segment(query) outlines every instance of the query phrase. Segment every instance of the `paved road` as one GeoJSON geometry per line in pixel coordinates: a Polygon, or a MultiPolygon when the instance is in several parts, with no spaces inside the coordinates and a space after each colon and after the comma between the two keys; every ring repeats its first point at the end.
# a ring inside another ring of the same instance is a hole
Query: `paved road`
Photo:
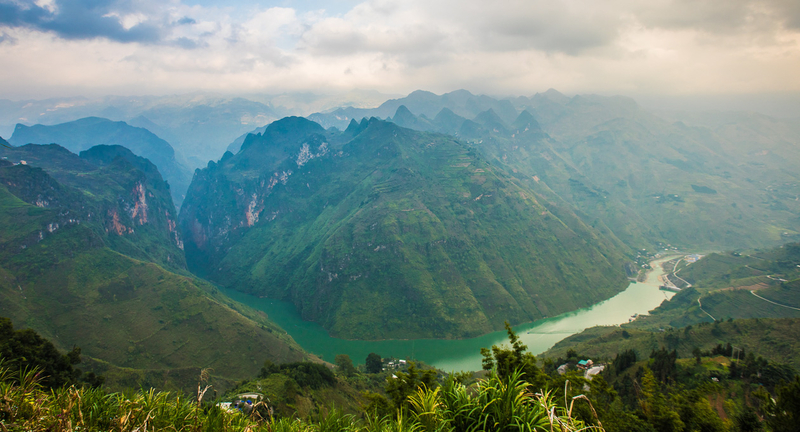
{"type": "Polygon", "coordinates": [[[699,297],[697,300],[700,308],[701,310],[702,311],[710,317],[712,318],[712,320],[716,321],[716,319],[709,313],[702,308],[702,305],[699,297]]]}
{"type": "Polygon", "coordinates": [[[756,297],[763,300],[775,305],[795,310],[800,311],[800,308],[798,308],[786,305],[781,304],[770,300],[760,296],[756,294],[754,290],[749,291],[756,297]]]}

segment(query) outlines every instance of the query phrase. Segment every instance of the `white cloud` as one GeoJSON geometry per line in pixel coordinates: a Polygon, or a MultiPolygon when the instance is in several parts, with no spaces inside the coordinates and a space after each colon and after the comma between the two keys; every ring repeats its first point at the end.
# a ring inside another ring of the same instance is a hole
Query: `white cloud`
{"type": "MultiPolygon", "coordinates": [[[[368,88],[400,94],[420,88],[440,92],[463,88],[478,92],[524,94],[553,87],[566,92],[709,94],[800,91],[800,7],[795,0],[719,0],[589,1],[508,0],[500,5],[477,0],[405,1],[368,0],[357,4],[344,13],[329,13],[322,10],[301,11],[285,7],[259,8],[246,13],[229,7],[187,6],[175,0],[167,2],[138,1],[113,10],[125,31],[143,23],[161,26],[159,43],[119,42],[101,38],[65,40],[39,29],[10,24],[0,25],[0,55],[13,61],[0,71],[0,90],[6,97],[45,96],[42,92],[171,93],[198,90],[249,92],[262,91],[368,88]]],[[[39,1],[40,6],[57,9],[59,1],[39,1]]]]}

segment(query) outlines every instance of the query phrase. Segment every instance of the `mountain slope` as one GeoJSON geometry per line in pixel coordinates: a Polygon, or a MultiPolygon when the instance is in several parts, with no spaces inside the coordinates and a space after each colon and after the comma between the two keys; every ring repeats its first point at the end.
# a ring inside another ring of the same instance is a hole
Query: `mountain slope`
{"type": "Polygon", "coordinates": [[[80,345],[92,368],[101,373],[112,372],[109,383],[114,386],[147,385],[187,388],[196,382],[196,376],[183,376],[181,371],[212,367],[215,375],[227,383],[254,375],[266,358],[277,362],[301,360],[307,356],[286,334],[262,315],[223,298],[212,285],[166,269],[180,271],[184,260],[176,243],[181,239],[174,230],[174,210],[163,181],[153,165],[118,146],[102,146],[88,150],[79,157],[56,145],[30,146],[0,150],[7,159],[0,161],[0,315],[11,317],[16,326],[32,328],[49,338],[62,350],[80,345]],[[144,379],[136,382],[118,373],[124,367],[144,379]],[[133,186],[133,201],[127,200],[131,182],[133,186]],[[145,167],[147,173],[135,168],[135,164],[145,167]],[[24,163],[12,164],[25,156],[24,163]]]}
{"type": "Polygon", "coordinates": [[[47,230],[41,233],[42,238],[68,226],[82,224],[89,227],[112,249],[135,258],[157,263],[167,268],[181,270],[187,268],[182,250],[183,242],[176,226],[177,215],[171,200],[168,187],[153,164],[120,146],[98,146],[76,155],[57,145],[27,145],[8,149],[0,149],[0,155],[14,162],[24,161],[27,165],[10,166],[0,174],[0,178],[9,191],[25,201],[38,207],[62,209],[47,230]]]}
{"type": "MultiPolygon", "coordinates": [[[[526,180],[528,186],[552,200],[574,208],[585,222],[631,247],[651,249],[669,244],[688,249],[716,249],[772,245],[800,237],[800,205],[795,191],[800,183],[796,128],[763,116],[728,116],[728,123],[718,119],[690,119],[715,129],[668,122],[646,111],[629,98],[581,95],[570,98],[551,90],[530,98],[520,97],[510,101],[522,113],[514,120],[508,121],[497,116],[493,108],[466,119],[459,118],[446,106],[431,122],[422,116],[425,111],[403,112],[401,124],[419,130],[439,130],[463,139],[484,156],[526,180]]],[[[476,103],[471,110],[485,106],[476,103]]]]}
{"type": "Polygon", "coordinates": [[[51,126],[38,124],[33,126],[17,125],[9,141],[14,145],[19,146],[27,144],[58,144],[77,154],[94,146],[103,144],[124,146],[137,155],[148,159],[157,166],[162,175],[170,184],[174,200],[179,206],[191,177],[191,173],[176,160],[175,152],[171,145],[145,128],[131,126],[124,122],[118,122],[96,117],[89,117],[74,121],[51,126]]]}
{"type": "Polygon", "coordinates": [[[271,124],[263,136],[250,136],[238,154],[229,156],[197,173],[180,213],[181,226],[186,239],[187,260],[192,271],[206,271],[209,278],[232,288],[293,301],[305,318],[319,322],[337,336],[362,339],[472,336],[503,327],[503,321],[524,322],[585,306],[611,296],[626,286],[622,254],[567,210],[547,202],[461,144],[445,136],[417,132],[375,119],[351,125],[345,133],[335,134],[308,120],[289,118],[271,124]]]}

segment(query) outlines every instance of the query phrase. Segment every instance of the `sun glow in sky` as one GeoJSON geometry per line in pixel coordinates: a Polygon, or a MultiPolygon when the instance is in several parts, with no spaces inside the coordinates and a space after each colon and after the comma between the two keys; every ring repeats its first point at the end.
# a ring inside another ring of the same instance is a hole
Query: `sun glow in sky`
{"type": "Polygon", "coordinates": [[[421,88],[439,93],[461,88],[492,94],[530,94],[553,87],[565,93],[595,92],[634,95],[706,95],[797,94],[800,89],[800,5],[797,0],[657,0],[644,2],[631,0],[513,0],[490,2],[473,0],[261,1],[226,2],[211,0],[0,0],[0,54],[4,60],[0,73],[0,97],[13,99],[88,94],[156,94],[207,91],[247,94],[251,92],[340,91],[356,88],[401,94],[421,88]]]}

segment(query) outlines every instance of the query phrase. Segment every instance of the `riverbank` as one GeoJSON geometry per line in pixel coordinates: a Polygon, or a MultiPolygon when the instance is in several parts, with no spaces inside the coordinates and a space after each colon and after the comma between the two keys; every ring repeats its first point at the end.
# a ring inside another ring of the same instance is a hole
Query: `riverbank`
{"type": "MultiPolygon", "coordinates": [[[[421,361],[446,371],[481,370],[480,348],[505,343],[507,339],[506,331],[498,331],[474,338],[455,340],[430,339],[369,341],[347,340],[330,337],[325,329],[315,323],[302,320],[292,304],[275,300],[260,298],[229,290],[223,290],[231,298],[262,311],[283,328],[307,351],[315,354],[328,361],[332,362],[337,354],[348,354],[355,363],[362,363],[369,353],[374,352],[382,356],[421,361]]],[[[650,263],[652,268],[644,282],[632,283],[625,290],[611,298],[589,307],[542,320],[514,326],[515,330],[531,352],[540,353],[548,349],[562,339],[596,325],[618,325],[629,321],[633,315],[646,314],[674,294],[659,290],[658,276],[664,273],[660,263],[675,257],[664,257],[650,263]]]]}

